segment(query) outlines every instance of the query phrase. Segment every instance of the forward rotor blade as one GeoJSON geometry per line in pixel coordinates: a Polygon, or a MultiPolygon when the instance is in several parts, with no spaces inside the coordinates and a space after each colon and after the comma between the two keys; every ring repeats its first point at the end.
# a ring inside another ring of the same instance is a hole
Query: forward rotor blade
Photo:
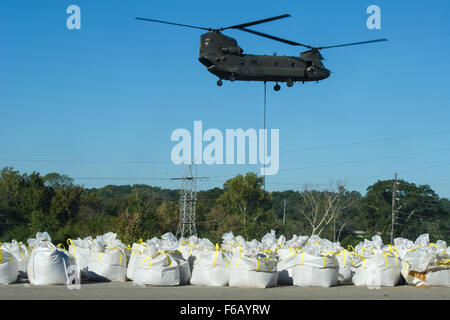
{"type": "Polygon", "coordinates": [[[269,18],[259,20],[242,24],[232,26],[228,27],[222,28],[219,30],[234,29],[239,29],[251,26],[268,22],[279,19],[285,18],[291,16],[289,14],[285,14],[283,15],[277,16],[269,18]]]}
{"type": "Polygon", "coordinates": [[[330,46],[318,47],[317,49],[319,50],[331,48],[340,47],[349,46],[365,44],[378,42],[387,41],[389,40],[385,39],[375,39],[377,40],[373,40],[367,41],[359,42],[344,44],[330,46]]]}
{"type": "Polygon", "coordinates": [[[162,23],[167,24],[173,25],[186,27],[198,29],[210,31],[212,30],[211,28],[207,28],[195,26],[188,25],[175,23],[171,22],[157,20],[145,18],[137,17],[134,19],[140,20],[152,22],[162,23]]]}
{"type": "Polygon", "coordinates": [[[241,30],[258,35],[264,37],[281,42],[291,45],[296,46],[303,46],[310,49],[314,48],[310,46],[285,39],[274,36],[260,32],[244,28],[240,28],[240,30],[241,30]]]}

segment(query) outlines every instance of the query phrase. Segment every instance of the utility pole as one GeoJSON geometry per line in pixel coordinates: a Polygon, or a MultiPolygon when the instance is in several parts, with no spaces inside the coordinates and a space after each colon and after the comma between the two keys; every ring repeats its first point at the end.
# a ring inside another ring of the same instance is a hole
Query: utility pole
{"type": "Polygon", "coordinates": [[[173,178],[172,180],[182,180],[182,186],[180,198],[180,214],[179,225],[177,231],[176,236],[182,237],[196,235],[195,219],[196,215],[197,187],[197,180],[206,180],[206,177],[197,177],[197,169],[195,165],[190,164],[186,169],[183,177],[179,178],[173,178]]]}
{"type": "Polygon", "coordinates": [[[284,199],[283,215],[283,227],[285,224],[285,215],[286,203],[286,199],[284,199]]]}
{"type": "Polygon", "coordinates": [[[394,239],[395,235],[394,230],[395,220],[396,208],[397,184],[398,184],[397,179],[397,173],[395,173],[394,176],[394,181],[392,199],[392,218],[391,237],[391,245],[395,244],[394,243],[394,239]]]}

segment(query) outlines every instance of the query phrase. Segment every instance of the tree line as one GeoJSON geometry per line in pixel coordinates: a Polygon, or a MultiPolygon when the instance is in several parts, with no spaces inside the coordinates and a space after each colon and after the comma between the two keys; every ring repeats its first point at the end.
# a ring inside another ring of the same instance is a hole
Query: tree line
{"type": "MultiPolygon", "coordinates": [[[[13,240],[25,241],[40,231],[48,231],[55,243],[65,243],[68,238],[74,238],[99,235],[110,231],[115,232],[124,243],[131,243],[141,238],[145,240],[169,232],[176,234],[179,220],[180,191],[139,184],[116,186],[111,184],[101,188],[88,188],[75,184],[73,179],[64,174],[52,173],[43,176],[36,172],[30,174],[18,172],[11,167],[4,167],[0,175],[0,242],[13,240]]],[[[385,243],[390,243],[392,220],[392,206],[393,180],[378,181],[367,188],[366,194],[348,190],[342,185],[337,184],[320,189],[305,185],[301,191],[290,190],[275,192],[266,192],[263,187],[264,179],[251,172],[227,180],[222,187],[197,192],[196,228],[198,236],[208,238],[214,242],[220,242],[223,233],[231,231],[248,239],[259,238],[272,229],[288,238],[294,235],[308,235],[315,234],[334,241],[340,241],[342,245],[355,245],[362,239],[371,237],[379,233],[385,243]]],[[[397,192],[398,209],[394,225],[395,235],[413,240],[422,233],[429,233],[432,241],[448,239],[450,234],[450,199],[441,198],[427,185],[419,185],[398,179],[397,192]]]]}

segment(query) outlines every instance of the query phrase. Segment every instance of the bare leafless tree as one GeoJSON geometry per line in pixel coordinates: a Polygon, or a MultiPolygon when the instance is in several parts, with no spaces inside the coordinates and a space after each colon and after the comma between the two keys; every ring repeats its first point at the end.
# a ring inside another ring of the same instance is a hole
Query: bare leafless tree
{"type": "Polygon", "coordinates": [[[345,189],[342,184],[337,183],[335,187],[331,184],[326,189],[321,191],[312,189],[307,185],[302,193],[303,199],[303,204],[300,208],[300,212],[309,224],[312,230],[311,235],[320,235],[327,226],[334,220],[334,241],[338,240],[346,223],[342,223],[336,239],[336,221],[341,215],[343,210],[351,206],[351,201],[344,201],[344,193],[345,189]]]}

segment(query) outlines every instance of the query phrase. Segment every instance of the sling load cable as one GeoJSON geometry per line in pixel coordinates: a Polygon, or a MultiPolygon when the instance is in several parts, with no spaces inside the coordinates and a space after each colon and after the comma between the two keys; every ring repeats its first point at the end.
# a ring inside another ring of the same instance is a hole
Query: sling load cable
{"type": "Polygon", "coordinates": [[[263,184],[263,188],[265,192],[265,180],[266,174],[265,170],[266,162],[266,136],[267,138],[266,129],[266,99],[267,89],[266,91],[267,84],[265,80],[264,83],[264,131],[263,140],[264,138],[263,147],[264,158],[263,169],[263,178],[264,176],[263,184]]]}

